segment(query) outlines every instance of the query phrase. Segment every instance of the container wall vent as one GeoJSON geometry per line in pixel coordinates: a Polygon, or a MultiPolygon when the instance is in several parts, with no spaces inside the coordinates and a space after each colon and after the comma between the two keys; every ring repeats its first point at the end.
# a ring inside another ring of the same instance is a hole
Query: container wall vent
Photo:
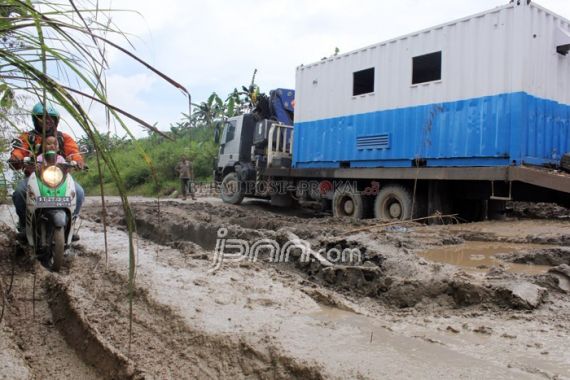
{"type": "Polygon", "coordinates": [[[390,148],[390,138],[389,134],[378,134],[380,135],[364,136],[357,137],[357,149],[363,150],[366,149],[386,149],[390,148]]]}

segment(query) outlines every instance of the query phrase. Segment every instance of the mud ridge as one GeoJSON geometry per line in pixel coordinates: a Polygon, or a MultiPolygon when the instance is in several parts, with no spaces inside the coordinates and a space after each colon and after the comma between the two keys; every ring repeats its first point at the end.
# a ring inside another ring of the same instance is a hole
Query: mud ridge
{"type": "Polygon", "coordinates": [[[104,376],[108,378],[125,379],[135,378],[135,364],[106,341],[103,337],[89,322],[79,307],[82,303],[81,296],[77,293],[77,289],[58,276],[52,275],[46,278],[46,286],[50,297],[48,302],[53,315],[54,323],[65,338],[67,343],[81,356],[82,360],[96,368],[104,376]]]}
{"type": "Polygon", "coordinates": [[[570,265],[570,248],[563,248],[555,247],[557,248],[534,249],[523,252],[519,252],[510,254],[506,254],[498,256],[500,259],[514,263],[526,264],[541,265],[556,266],[564,264],[570,265]]]}
{"type": "MultiPolygon", "coordinates": [[[[109,269],[106,273],[97,272],[77,279],[77,288],[71,291],[70,303],[79,305],[83,315],[77,312],[71,313],[92,325],[91,329],[97,331],[107,339],[110,345],[117,348],[114,352],[121,351],[119,366],[110,366],[105,360],[101,363],[108,374],[119,373],[122,378],[182,378],[186,377],[201,378],[268,379],[323,379],[320,368],[316,365],[299,361],[286,355],[267,337],[257,341],[238,336],[208,334],[190,325],[171,308],[155,302],[145,288],[136,288],[133,304],[134,313],[131,352],[124,352],[128,346],[128,306],[126,288],[126,277],[109,269]],[[83,302],[72,296],[74,292],[88,294],[89,302],[83,302]],[[121,360],[128,355],[128,363],[121,360]],[[136,369],[129,363],[135,363],[136,369]]],[[[70,285],[65,288],[70,291],[70,285]]],[[[112,364],[112,358],[107,360],[112,364]]]]}
{"type": "Polygon", "coordinates": [[[564,234],[556,236],[552,236],[534,235],[530,234],[522,237],[512,237],[498,236],[492,233],[470,232],[463,232],[458,234],[458,237],[466,241],[496,242],[519,244],[531,244],[554,245],[565,246],[570,247],[570,234],[564,234]]]}

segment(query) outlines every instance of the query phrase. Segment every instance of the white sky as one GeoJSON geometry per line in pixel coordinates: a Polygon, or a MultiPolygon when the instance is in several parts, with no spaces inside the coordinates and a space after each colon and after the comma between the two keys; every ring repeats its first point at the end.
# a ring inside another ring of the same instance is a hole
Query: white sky
{"type": "MultiPolygon", "coordinates": [[[[352,0],[280,0],[237,0],[162,0],[158,2],[134,0],[112,0],[111,8],[134,10],[138,12],[119,12],[113,18],[120,29],[132,35],[131,41],[135,44],[136,54],[189,89],[195,103],[204,100],[215,90],[223,99],[233,88],[249,84],[254,68],[258,69],[256,82],[264,93],[276,87],[294,88],[296,66],[311,63],[333,54],[336,46],[342,53],[506,4],[509,0],[352,0]]],[[[140,65],[120,54],[111,54],[110,59],[111,70],[107,74],[110,101],[151,123],[157,122],[159,129],[168,130],[170,123],[180,120],[183,112],[188,113],[187,100],[181,93],[140,65]]],[[[539,4],[570,19],[570,0],[541,0],[539,4]]],[[[147,134],[133,123],[128,123],[137,136],[147,134]]],[[[95,116],[101,130],[107,130],[104,117],[95,116]]]]}

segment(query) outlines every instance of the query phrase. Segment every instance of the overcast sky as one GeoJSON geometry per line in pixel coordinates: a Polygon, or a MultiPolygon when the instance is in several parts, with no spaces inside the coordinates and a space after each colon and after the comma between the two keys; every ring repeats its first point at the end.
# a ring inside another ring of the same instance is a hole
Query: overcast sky
{"type": "MultiPolygon", "coordinates": [[[[278,87],[294,88],[296,66],[314,62],[333,54],[336,47],[345,52],[506,4],[508,0],[362,0],[358,1],[338,0],[294,0],[282,1],[178,0],[145,1],[135,0],[112,0],[112,8],[134,10],[138,13],[116,13],[113,19],[120,29],[130,34],[138,55],[189,89],[195,102],[201,101],[214,91],[224,98],[234,87],[249,84],[254,69],[258,69],[256,81],[263,93],[278,87]]],[[[187,99],[178,91],[135,62],[119,54],[111,54],[110,69],[107,75],[110,101],[151,123],[158,122],[159,129],[168,130],[170,123],[180,120],[182,112],[188,112],[187,99]]],[[[570,0],[542,0],[539,4],[570,19],[570,0]]],[[[144,136],[145,132],[131,123],[137,135],[144,136]]],[[[104,119],[97,117],[101,129],[105,130],[104,119]]]]}

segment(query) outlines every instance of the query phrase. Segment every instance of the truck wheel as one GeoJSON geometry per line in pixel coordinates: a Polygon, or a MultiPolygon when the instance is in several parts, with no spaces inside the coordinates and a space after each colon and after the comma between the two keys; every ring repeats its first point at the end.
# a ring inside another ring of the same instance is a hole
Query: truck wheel
{"type": "Polygon", "coordinates": [[[235,204],[240,204],[244,197],[243,190],[240,182],[235,172],[229,173],[223,178],[220,191],[222,200],[226,203],[235,204]]]}
{"type": "Polygon", "coordinates": [[[365,199],[361,194],[354,192],[347,188],[342,188],[335,190],[332,203],[333,217],[349,217],[355,219],[361,219],[364,217],[365,207],[365,199]]]}
{"type": "Polygon", "coordinates": [[[400,185],[387,185],[381,189],[376,198],[374,205],[374,217],[378,219],[399,220],[407,220],[412,218],[412,195],[408,189],[400,185]]]}

